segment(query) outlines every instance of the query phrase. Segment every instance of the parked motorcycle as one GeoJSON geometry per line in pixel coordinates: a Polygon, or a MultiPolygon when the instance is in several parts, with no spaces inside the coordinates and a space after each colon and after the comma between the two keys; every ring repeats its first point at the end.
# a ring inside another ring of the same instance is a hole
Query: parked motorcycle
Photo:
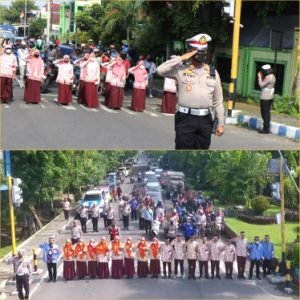
{"type": "Polygon", "coordinates": [[[44,73],[44,77],[41,83],[41,93],[46,93],[50,84],[55,81],[56,78],[58,73],[58,68],[54,65],[52,60],[48,60],[45,62],[44,73]]]}

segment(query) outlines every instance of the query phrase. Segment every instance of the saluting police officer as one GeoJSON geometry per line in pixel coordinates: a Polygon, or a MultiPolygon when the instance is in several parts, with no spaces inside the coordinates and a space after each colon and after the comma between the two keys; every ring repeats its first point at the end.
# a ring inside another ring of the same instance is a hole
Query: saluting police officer
{"type": "Polygon", "coordinates": [[[211,141],[211,137],[213,126],[213,113],[218,121],[215,134],[220,137],[224,132],[224,116],[223,95],[220,77],[214,68],[206,64],[208,43],[212,40],[208,34],[199,34],[186,40],[190,49],[189,52],[181,56],[176,56],[162,64],[157,69],[157,73],[162,76],[176,79],[178,83],[178,110],[175,116],[176,149],[209,149],[211,141]]]}
{"type": "Polygon", "coordinates": [[[261,89],[260,101],[261,113],[263,120],[263,129],[259,130],[260,135],[261,134],[269,134],[270,132],[270,126],[271,116],[270,112],[274,97],[274,91],[275,91],[274,87],[276,82],[276,78],[269,64],[268,64],[261,66],[261,71],[259,71],[257,75],[258,79],[258,83],[261,89]]]}

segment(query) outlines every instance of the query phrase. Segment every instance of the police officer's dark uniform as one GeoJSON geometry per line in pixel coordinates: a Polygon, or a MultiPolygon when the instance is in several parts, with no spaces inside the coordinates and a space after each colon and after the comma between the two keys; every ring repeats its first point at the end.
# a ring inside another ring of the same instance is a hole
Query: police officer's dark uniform
{"type": "Polygon", "coordinates": [[[206,34],[199,34],[187,40],[186,41],[192,51],[180,57],[176,56],[162,64],[157,69],[157,73],[162,76],[176,79],[178,83],[178,110],[175,116],[176,145],[176,149],[208,149],[210,145],[213,125],[213,111],[218,121],[216,131],[216,135],[221,136],[224,131],[224,115],[223,96],[221,82],[219,75],[216,70],[205,63],[207,52],[207,42],[211,41],[211,37],[206,34]],[[183,60],[188,60],[192,57],[192,61],[187,64],[183,64],[183,60]]]}
{"type": "Polygon", "coordinates": [[[274,88],[276,81],[275,75],[274,75],[270,65],[267,64],[262,66],[261,70],[262,71],[258,73],[258,83],[261,89],[260,101],[261,113],[263,120],[263,129],[258,131],[262,134],[266,134],[270,133],[270,126],[271,116],[270,112],[273,101],[274,95],[274,88]]]}

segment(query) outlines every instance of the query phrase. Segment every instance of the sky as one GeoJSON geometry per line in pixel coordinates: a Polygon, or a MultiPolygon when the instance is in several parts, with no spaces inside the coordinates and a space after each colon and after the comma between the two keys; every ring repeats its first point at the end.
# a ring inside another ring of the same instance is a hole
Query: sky
{"type": "MultiPolygon", "coordinates": [[[[41,7],[47,3],[47,0],[35,0],[35,4],[39,7],[41,7]]],[[[0,0],[0,4],[6,6],[10,6],[10,5],[12,1],[13,0],[0,0]]]]}

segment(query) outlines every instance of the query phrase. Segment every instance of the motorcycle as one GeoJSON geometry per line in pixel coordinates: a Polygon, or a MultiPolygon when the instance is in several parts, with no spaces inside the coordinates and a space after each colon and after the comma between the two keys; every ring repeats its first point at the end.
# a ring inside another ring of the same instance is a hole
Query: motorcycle
{"type": "Polygon", "coordinates": [[[58,72],[58,70],[56,66],[54,65],[52,60],[48,60],[45,64],[44,71],[44,77],[41,83],[41,93],[46,93],[48,90],[49,85],[56,79],[58,72]]]}

